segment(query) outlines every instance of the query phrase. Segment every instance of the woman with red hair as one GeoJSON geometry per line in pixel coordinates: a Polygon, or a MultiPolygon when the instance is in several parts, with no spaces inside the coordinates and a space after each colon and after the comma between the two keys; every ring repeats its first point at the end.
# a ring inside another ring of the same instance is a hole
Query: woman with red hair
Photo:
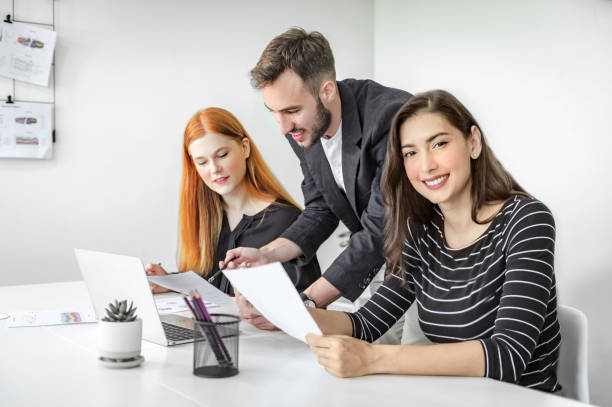
{"type": "MultiPolygon", "coordinates": [[[[180,195],[179,222],[178,263],[179,273],[191,270],[206,278],[220,290],[233,296],[233,290],[228,280],[219,271],[219,261],[224,260],[227,250],[237,247],[259,247],[277,238],[300,214],[300,209],[271,172],[252,140],[237,118],[225,109],[212,107],[197,112],[189,121],[184,132],[183,147],[183,170],[180,195]]],[[[295,260],[282,264],[299,292],[320,277],[319,261],[315,258],[306,265],[295,260]]],[[[163,275],[167,272],[160,265],[149,264],[145,267],[147,275],[163,275]]],[[[151,284],[154,293],[165,292],[165,288],[151,284]]]]}

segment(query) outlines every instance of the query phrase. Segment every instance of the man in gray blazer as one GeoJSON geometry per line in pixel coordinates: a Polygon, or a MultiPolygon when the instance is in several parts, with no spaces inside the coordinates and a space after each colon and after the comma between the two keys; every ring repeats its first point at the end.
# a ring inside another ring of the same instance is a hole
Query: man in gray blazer
{"type": "MultiPolygon", "coordinates": [[[[341,220],[351,232],[349,243],[324,274],[300,295],[308,306],[324,307],[341,296],[353,301],[361,294],[384,263],[383,246],[383,204],[379,186],[385,158],[388,133],[392,117],[402,104],[412,96],[407,92],[382,86],[374,81],[349,79],[336,81],[333,55],[327,40],[318,32],[308,33],[299,28],[293,28],[271,40],[251,73],[253,87],[262,90],[264,103],[279,124],[281,132],[287,139],[299,159],[304,178],[302,183],[305,205],[304,211],[280,237],[260,248],[237,248],[227,252],[225,263],[230,262],[228,267],[257,265],[275,261],[307,261],[314,256],[318,248],[333,232],[341,220]]],[[[238,302],[244,319],[262,329],[274,327],[243,300],[238,302]]]]}

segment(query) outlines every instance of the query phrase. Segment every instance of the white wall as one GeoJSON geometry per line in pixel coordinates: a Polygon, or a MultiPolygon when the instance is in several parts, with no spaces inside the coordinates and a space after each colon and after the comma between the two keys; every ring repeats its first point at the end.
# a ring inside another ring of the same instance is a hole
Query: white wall
{"type": "MultiPolygon", "coordinates": [[[[49,161],[0,159],[0,285],[49,282],[81,279],[72,253],[75,246],[138,256],[145,261],[160,261],[171,270],[175,264],[182,130],[193,113],[207,106],[224,106],[236,115],[253,137],[268,163],[293,197],[302,203],[301,174],[297,159],[264,106],[260,92],[251,89],[248,75],[269,40],[294,25],[323,32],[336,52],[338,76],[372,77],[373,73],[373,5],[371,1],[260,1],[256,2],[180,1],[101,1],[62,0],[54,2],[57,34],[56,118],[57,140],[53,159],[49,161]]],[[[339,249],[335,239],[321,251],[320,260],[324,267],[339,249]]],[[[10,13],[10,1],[3,0],[0,4],[2,15],[10,13]]],[[[34,9],[36,0],[28,0],[34,9]]]]}
{"type": "Polygon", "coordinates": [[[609,315],[611,278],[612,221],[609,206],[612,194],[609,176],[612,172],[612,132],[610,122],[612,110],[612,1],[602,0],[473,1],[403,1],[375,0],[375,78],[382,83],[415,92],[438,88],[448,89],[467,105],[481,125],[499,159],[525,188],[549,206],[555,217],[557,229],[556,270],[560,302],[578,307],[589,317],[591,389],[593,403],[612,406],[608,372],[612,357],[608,339],[612,334],[609,315]]]}
{"type": "MultiPolygon", "coordinates": [[[[299,201],[301,177],[297,161],[272,118],[263,107],[261,95],[250,88],[247,75],[270,38],[293,25],[325,33],[336,55],[338,77],[374,77],[384,84],[416,92],[440,87],[452,91],[475,113],[499,158],[525,187],[552,208],[557,224],[557,273],[560,301],[584,309],[590,320],[591,386],[593,403],[612,404],[612,397],[606,394],[607,366],[612,360],[606,339],[612,334],[604,307],[609,304],[612,217],[605,205],[612,197],[610,186],[612,140],[608,117],[612,108],[612,0],[469,1],[402,1],[370,0],[224,2],[202,1],[94,1],[56,0],[57,136],[54,159],[46,161],[0,159],[0,285],[73,280],[80,278],[72,253],[73,246],[128,254],[173,266],[175,258],[181,133],[189,117],[200,108],[213,105],[230,108],[250,131],[265,157],[289,192],[299,201]]],[[[328,264],[338,248],[335,240],[320,251],[321,265],[328,264]]],[[[10,0],[1,0],[0,11],[10,13],[10,0]]],[[[34,96],[42,93],[27,87],[34,96]]]]}

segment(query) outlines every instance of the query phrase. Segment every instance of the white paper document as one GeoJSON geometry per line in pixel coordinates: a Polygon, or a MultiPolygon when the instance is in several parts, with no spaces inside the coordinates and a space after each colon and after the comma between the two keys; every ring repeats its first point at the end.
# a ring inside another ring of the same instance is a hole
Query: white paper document
{"type": "MultiPolygon", "coordinates": [[[[189,310],[183,299],[175,296],[173,297],[166,297],[160,298],[155,295],[154,299],[158,313],[161,315],[171,314],[183,312],[189,310]]],[[[208,307],[209,307],[209,304],[204,304],[208,307]]]]}
{"type": "Polygon", "coordinates": [[[52,158],[52,152],[53,144],[52,140],[53,128],[53,105],[45,103],[36,103],[16,102],[12,104],[0,103],[0,157],[23,158],[35,158],[48,159],[52,158]]]}
{"type": "Polygon", "coordinates": [[[309,333],[322,334],[319,328],[304,305],[299,295],[281,264],[277,262],[266,265],[244,269],[224,270],[223,272],[235,288],[243,294],[249,301],[260,312],[272,323],[286,333],[306,343],[305,335],[309,333]]]}
{"type": "Polygon", "coordinates": [[[56,33],[51,30],[15,22],[11,23],[2,22],[0,27],[0,75],[42,86],[48,86],[50,70],[52,63],[56,37],[56,33]]]}
{"type": "Polygon", "coordinates": [[[187,272],[171,274],[164,276],[147,276],[148,280],[154,283],[169,289],[175,291],[188,295],[193,290],[197,290],[201,296],[206,301],[205,306],[216,305],[225,308],[229,308],[234,311],[236,308],[233,298],[224,293],[209,283],[203,278],[192,271],[187,272]]]}
{"type": "MultiPolygon", "coordinates": [[[[158,296],[154,296],[154,300],[156,305],[157,310],[160,315],[173,314],[190,311],[185,302],[181,297],[175,295],[171,297],[162,296],[161,298],[158,296]]],[[[218,307],[218,305],[208,301],[204,300],[205,305],[208,309],[218,307]]]]}
{"type": "Polygon", "coordinates": [[[53,325],[88,323],[98,322],[94,310],[90,308],[91,309],[69,310],[48,310],[33,312],[15,312],[11,313],[7,324],[8,327],[27,327],[53,325]]]}

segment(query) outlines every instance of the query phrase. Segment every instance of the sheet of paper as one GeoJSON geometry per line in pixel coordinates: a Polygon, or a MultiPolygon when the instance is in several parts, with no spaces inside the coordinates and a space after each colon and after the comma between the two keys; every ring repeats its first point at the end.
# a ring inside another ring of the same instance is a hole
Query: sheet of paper
{"type": "Polygon", "coordinates": [[[224,293],[209,283],[203,278],[192,271],[187,272],[171,274],[164,276],[147,276],[148,280],[154,283],[169,289],[175,291],[188,295],[190,291],[197,290],[205,301],[207,306],[211,303],[220,307],[226,308],[230,310],[236,310],[236,306],[234,302],[233,298],[224,293]]]}
{"type": "Polygon", "coordinates": [[[11,313],[7,324],[8,327],[28,327],[52,325],[87,323],[91,323],[98,322],[94,311],[91,307],[90,309],[66,310],[48,310],[33,312],[15,312],[11,313]]]}
{"type": "MultiPolygon", "coordinates": [[[[159,315],[174,314],[184,312],[189,312],[189,310],[183,299],[176,296],[172,297],[163,297],[155,296],[154,298],[159,315]]],[[[219,306],[206,300],[204,300],[205,305],[208,309],[217,307],[219,306]]]]}
{"type": "Polygon", "coordinates": [[[0,157],[23,158],[33,158],[48,159],[52,158],[53,104],[41,103],[16,102],[12,104],[0,103],[0,157]]]}
{"type": "Polygon", "coordinates": [[[243,269],[226,270],[223,272],[237,290],[244,295],[258,311],[262,313],[269,321],[288,334],[306,343],[305,336],[309,333],[322,334],[319,328],[304,305],[299,295],[281,264],[277,262],[262,266],[243,269]]]}
{"type": "Polygon", "coordinates": [[[50,70],[53,58],[56,36],[54,31],[43,28],[16,22],[10,23],[2,22],[0,26],[0,75],[42,86],[48,86],[50,70]]]}

